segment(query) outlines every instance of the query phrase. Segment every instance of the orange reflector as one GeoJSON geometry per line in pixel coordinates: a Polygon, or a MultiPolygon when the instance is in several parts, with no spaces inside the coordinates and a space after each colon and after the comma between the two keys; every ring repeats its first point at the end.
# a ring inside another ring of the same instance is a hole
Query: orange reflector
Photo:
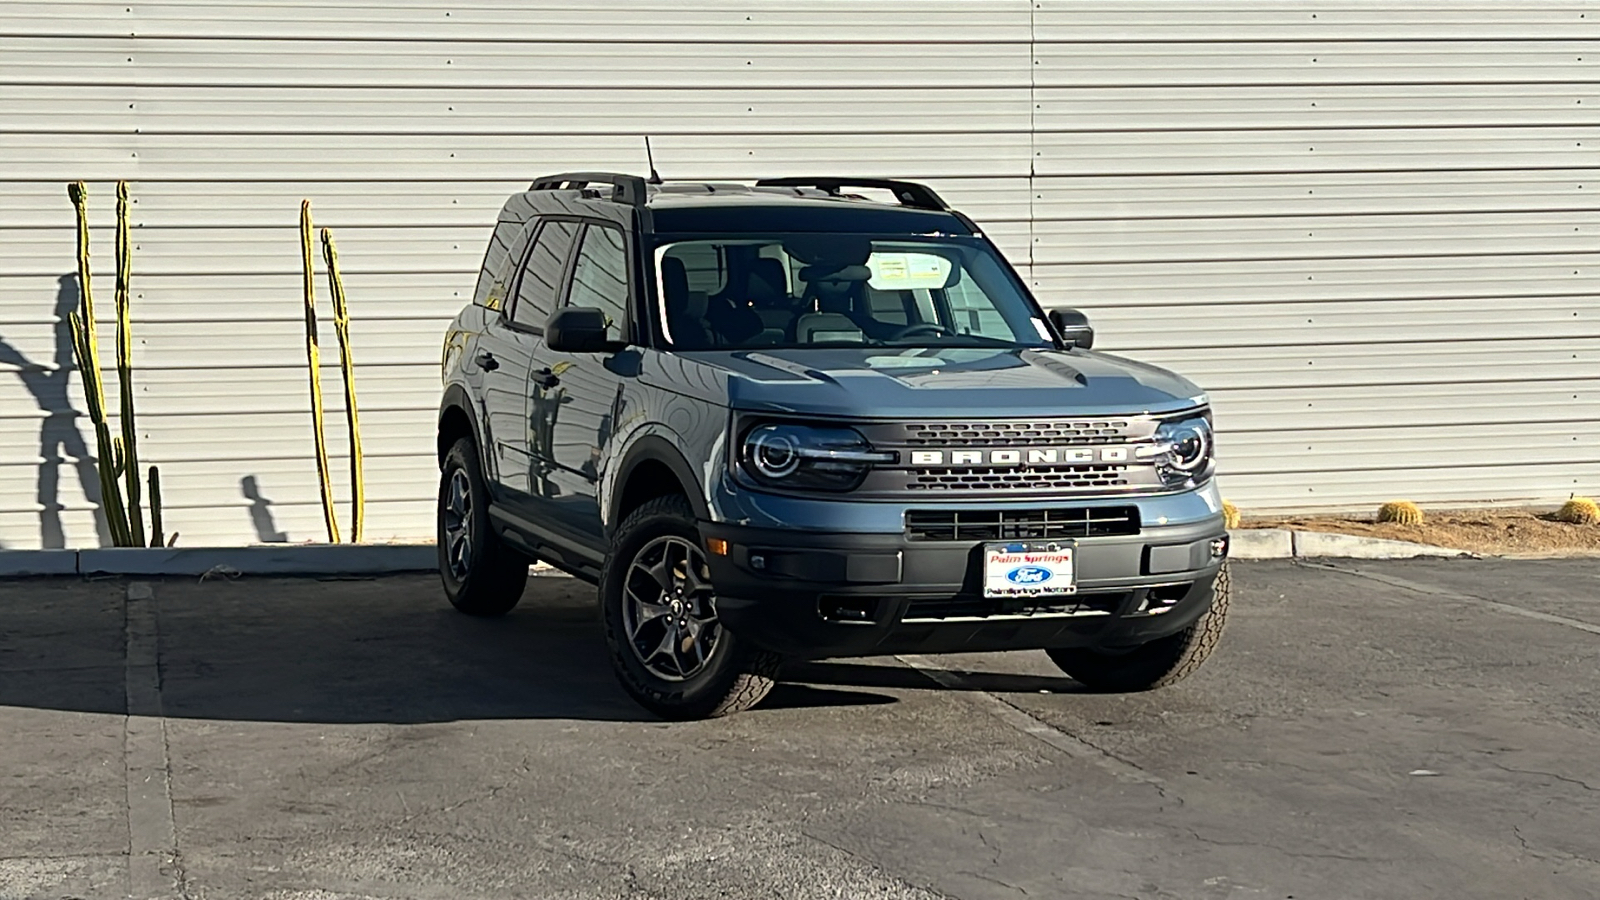
{"type": "Polygon", "coordinates": [[[713,555],[726,556],[729,552],[729,545],[726,540],[715,538],[709,538],[706,542],[708,551],[713,555]]]}

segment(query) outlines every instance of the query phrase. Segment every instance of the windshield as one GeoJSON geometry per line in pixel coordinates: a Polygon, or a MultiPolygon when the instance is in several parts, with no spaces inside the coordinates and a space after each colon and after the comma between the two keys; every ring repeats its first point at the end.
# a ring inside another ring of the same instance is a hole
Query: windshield
{"type": "Polygon", "coordinates": [[[1022,292],[1004,261],[981,239],[799,234],[733,237],[662,238],[655,251],[659,305],[655,313],[670,345],[679,350],[886,346],[923,347],[1053,347],[1048,326],[1022,292]]]}

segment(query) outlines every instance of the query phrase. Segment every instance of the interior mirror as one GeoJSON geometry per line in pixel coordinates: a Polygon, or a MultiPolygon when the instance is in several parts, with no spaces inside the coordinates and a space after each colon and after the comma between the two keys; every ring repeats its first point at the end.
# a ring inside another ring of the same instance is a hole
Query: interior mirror
{"type": "Polygon", "coordinates": [[[1049,310],[1048,317],[1053,327],[1064,343],[1070,348],[1092,349],[1094,342],[1094,329],[1090,326],[1087,316],[1079,310],[1065,308],[1049,310]]]}
{"type": "Polygon", "coordinates": [[[626,346],[624,342],[609,339],[605,314],[600,309],[588,307],[566,307],[555,312],[546,323],[546,343],[554,351],[568,353],[587,353],[616,351],[626,346]]]}

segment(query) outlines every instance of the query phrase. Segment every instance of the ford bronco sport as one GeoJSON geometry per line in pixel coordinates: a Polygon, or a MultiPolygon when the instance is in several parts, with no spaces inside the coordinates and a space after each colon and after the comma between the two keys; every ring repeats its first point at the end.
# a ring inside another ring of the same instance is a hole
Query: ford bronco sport
{"type": "Polygon", "coordinates": [[[1042,648],[1070,676],[1095,690],[1145,690],[1191,673],[1212,651],[1228,614],[1228,542],[1214,480],[1209,400],[1194,384],[1160,369],[1090,350],[1094,335],[1081,313],[1044,310],[978,226],[922,184],[872,179],[792,178],[741,184],[670,183],[602,172],[544,177],[508,200],[498,218],[473,298],[446,333],[437,448],[441,467],[437,535],[443,588],[456,608],[471,615],[500,616],[516,606],[535,559],[597,584],[604,634],[619,681],[642,706],[666,718],[706,717],[746,709],[767,693],[781,658],[1042,648]]]}

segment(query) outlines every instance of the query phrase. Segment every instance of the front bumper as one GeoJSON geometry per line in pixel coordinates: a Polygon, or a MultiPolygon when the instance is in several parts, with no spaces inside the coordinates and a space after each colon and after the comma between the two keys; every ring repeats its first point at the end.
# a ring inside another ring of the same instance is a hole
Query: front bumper
{"type": "Polygon", "coordinates": [[[703,539],[727,542],[726,554],[708,554],[720,618],[729,629],[773,651],[810,658],[913,652],[942,652],[1079,647],[1115,648],[1133,646],[1181,631],[1200,617],[1212,604],[1214,578],[1226,555],[1227,536],[1220,514],[1182,524],[1145,527],[1136,535],[1077,538],[1078,594],[1027,604],[983,598],[981,583],[981,541],[911,540],[904,531],[828,533],[759,528],[725,522],[700,522],[703,539]]]}

